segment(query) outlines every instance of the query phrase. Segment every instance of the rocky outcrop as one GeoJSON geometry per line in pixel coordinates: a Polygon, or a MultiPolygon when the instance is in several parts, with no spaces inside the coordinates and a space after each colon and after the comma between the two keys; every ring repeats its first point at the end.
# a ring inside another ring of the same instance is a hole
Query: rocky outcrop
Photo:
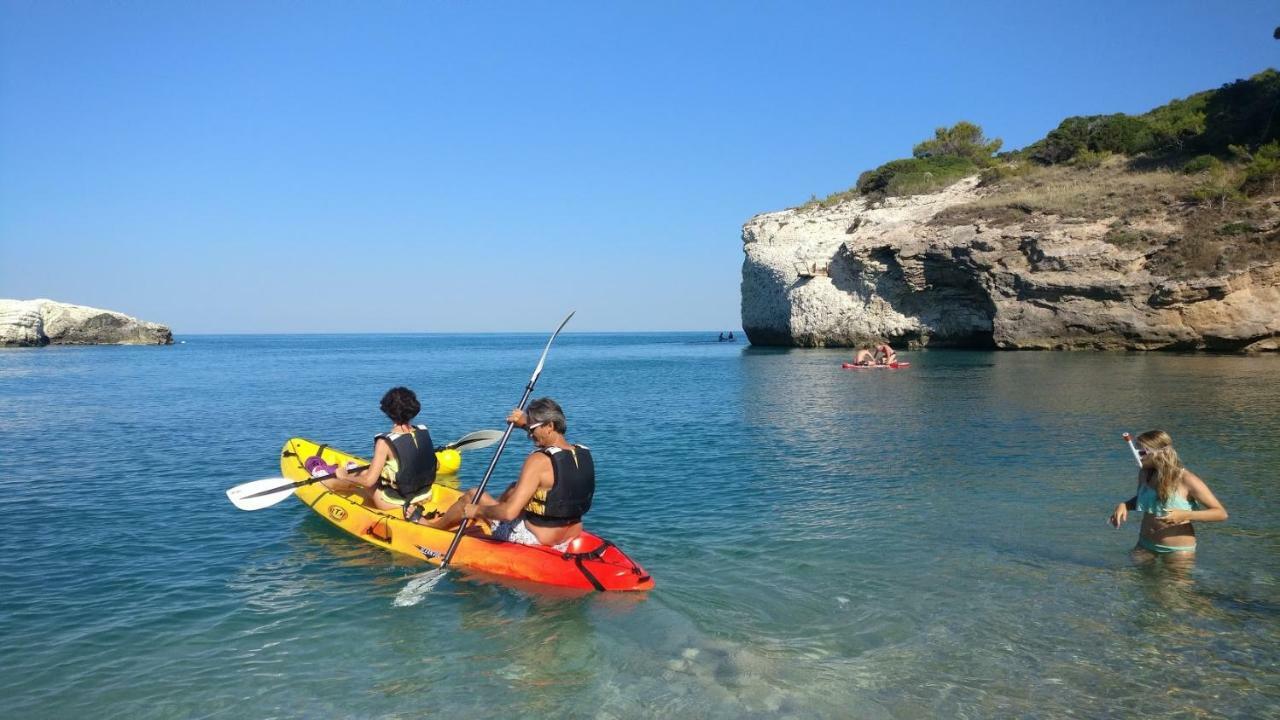
{"type": "Polygon", "coordinates": [[[168,327],[154,323],[142,321],[118,312],[56,302],[48,299],[24,300],[0,299],[0,346],[41,346],[51,344],[173,344],[172,333],[168,327]]]}
{"type": "Polygon", "coordinates": [[[1263,261],[1203,278],[1171,278],[1153,265],[1151,247],[1122,247],[1103,240],[1116,219],[1095,220],[1030,214],[1022,221],[1003,219],[998,228],[979,221],[937,222],[940,211],[974,202],[983,194],[973,177],[934,194],[869,202],[861,197],[830,207],[799,208],[757,215],[743,226],[742,324],[751,342],[758,345],[854,346],[883,338],[898,346],[946,346],[1021,349],[1197,349],[1221,351],[1280,350],[1280,264],[1263,261]]]}

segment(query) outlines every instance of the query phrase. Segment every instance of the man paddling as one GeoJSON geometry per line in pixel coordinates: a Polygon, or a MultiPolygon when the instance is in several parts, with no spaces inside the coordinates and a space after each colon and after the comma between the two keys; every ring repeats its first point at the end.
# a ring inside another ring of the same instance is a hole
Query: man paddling
{"type": "Polygon", "coordinates": [[[852,365],[863,366],[869,366],[875,363],[875,356],[871,349],[859,349],[855,355],[852,365]]]}
{"type": "Polygon", "coordinates": [[[565,438],[566,424],[562,408],[552,398],[541,398],[531,402],[526,411],[514,410],[507,418],[508,422],[525,430],[536,448],[526,459],[518,479],[496,498],[484,493],[477,502],[474,488],[468,491],[441,516],[421,521],[426,525],[439,529],[455,529],[464,518],[488,522],[496,539],[527,545],[549,546],[562,550],[583,532],[582,516],[590,509],[595,487],[594,463],[588,447],[569,443],[565,438]]]}

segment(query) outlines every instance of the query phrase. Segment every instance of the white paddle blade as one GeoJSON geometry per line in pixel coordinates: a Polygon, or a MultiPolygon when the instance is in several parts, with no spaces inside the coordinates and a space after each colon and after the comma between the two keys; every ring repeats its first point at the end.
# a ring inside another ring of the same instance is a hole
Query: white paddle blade
{"type": "Polygon", "coordinates": [[[290,480],[282,477],[275,477],[255,481],[232,487],[226,491],[226,495],[233,505],[242,510],[251,511],[258,510],[275,505],[294,494],[295,487],[290,480]],[[279,487],[278,491],[262,495],[257,494],[269,490],[279,487]]]}
{"type": "Polygon", "coordinates": [[[461,452],[484,448],[490,446],[500,440],[503,434],[501,431],[491,430],[480,430],[468,434],[445,447],[459,450],[461,452]]]}
{"type": "Polygon", "coordinates": [[[440,567],[426,572],[413,578],[402,588],[393,601],[393,605],[397,607],[408,607],[418,604],[426,594],[430,592],[448,572],[448,568],[440,567]]]}

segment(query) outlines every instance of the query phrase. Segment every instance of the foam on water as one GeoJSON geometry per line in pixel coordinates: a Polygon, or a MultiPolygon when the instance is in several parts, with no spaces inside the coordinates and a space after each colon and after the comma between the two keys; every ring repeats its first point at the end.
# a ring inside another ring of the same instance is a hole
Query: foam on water
{"type": "Polygon", "coordinates": [[[445,576],[448,571],[446,568],[436,568],[410,579],[396,595],[392,604],[397,607],[411,607],[419,603],[445,576]]]}

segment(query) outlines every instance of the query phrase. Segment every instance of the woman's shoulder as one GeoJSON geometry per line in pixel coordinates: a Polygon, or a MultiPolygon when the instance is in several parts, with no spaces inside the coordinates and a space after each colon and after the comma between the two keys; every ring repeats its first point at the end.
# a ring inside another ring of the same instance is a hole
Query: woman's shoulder
{"type": "Polygon", "coordinates": [[[1185,487],[1189,487],[1193,488],[1206,486],[1204,482],[1200,477],[1190,470],[1184,467],[1181,471],[1179,478],[1180,483],[1185,487]]]}

